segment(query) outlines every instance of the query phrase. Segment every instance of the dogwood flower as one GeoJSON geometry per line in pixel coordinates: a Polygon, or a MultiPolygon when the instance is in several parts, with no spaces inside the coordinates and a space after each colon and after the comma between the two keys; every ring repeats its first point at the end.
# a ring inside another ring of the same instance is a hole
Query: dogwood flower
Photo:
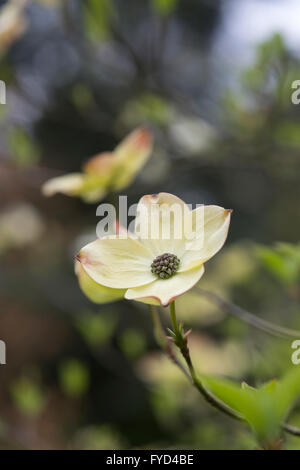
{"type": "Polygon", "coordinates": [[[80,264],[79,281],[83,286],[80,276],[86,275],[84,292],[91,298],[101,299],[101,289],[106,288],[110,289],[110,295],[123,296],[127,299],[131,299],[150,304],[165,306],[190,289],[198,282],[204,273],[204,264],[221,249],[227,237],[230,221],[231,211],[215,205],[201,206],[191,211],[183,201],[174,195],[166,193],[160,193],[156,195],[145,195],[138,203],[134,234],[121,232],[113,236],[106,236],[86,245],[79,253],[76,258],[80,264]],[[187,227],[178,236],[178,228],[187,227]],[[181,209],[177,213],[174,208],[181,209]]]}
{"type": "Polygon", "coordinates": [[[83,167],[83,173],[73,173],[51,179],[44,184],[42,189],[44,196],[51,196],[57,193],[62,193],[71,196],[79,196],[86,202],[95,202],[103,199],[108,192],[113,191],[120,191],[129,185],[146,162],[150,156],[152,149],[152,136],[150,132],[142,127],[135,130],[117,146],[113,152],[107,152],[101,153],[89,159],[83,167]]]}
{"type": "Polygon", "coordinates": [[[0,10],[0,51],[3,52],[16,40],[25,32],[27,25],[27,21],[24,12],[27,2],[28,4],[27,0],[9,0],[0,10]]]}

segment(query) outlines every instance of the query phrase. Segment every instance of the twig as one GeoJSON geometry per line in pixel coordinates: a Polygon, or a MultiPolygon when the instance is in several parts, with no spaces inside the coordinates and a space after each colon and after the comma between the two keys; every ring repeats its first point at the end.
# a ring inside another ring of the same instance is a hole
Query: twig
{"type": "Polygon", "coordinates": [[[197,376],[190,356],[189,349],[187,345],[187,338],[191,330],[186,333],[184,333],[182,325],[178,325],[177,318],[176,320],[175,302],[173,301],[170,305],[171,318],[174,331],[174,335],[171,339],[177,346],[180,350],[182,355],[185,360],[189,370],[192,381],[194,385],[208,403],[218,410],[231,417],[238,420],[243,420],[243,416],[238,413],[216,397],[208,390],[204,386],[200,380],[197,376]]]}
{"type": "Polygon", "coordinates": [[[286,423],[282,423],[281,428],[282,426],[282,429],[292,435],[300,437],[300,428],[297,427],[286,423]]]}
{"type": "Polygon", "coordinates": [[[195,289],[198,293],[219,307],[223,310],[240,319],[251,326],[261,330],[272,335],[284,338],[300,338],[300,331],[279,326],[272,323],[268,321],[264,320],[249,312],[234,304],[223,299],[216,294],[198,287],[195,289]]]}
{"type": "MultiPolygon", "coordinates": [[[[190,375],[188,374],[186,370],[179,361],[175,362],[180,368],[190,379],[195,387],[209,404],[223,413],[232,418],[241,422],[246,422],[245,418],[240,414],[220,400],[208,390],[204,386],[197,376],[191,359],[187,342],[187,338],[191,330],[185,333],[181,324],[178,326],[177,318],[176,317],[175,304],[173,301],[170,305],[171,316],[174,333],[170,339],[176,344],[185,360],[187,364],[190,375]]],[[[290,434],[300,437],[300,429],[295,426],[286,423],[282,423],[281,428],[290,434]]],[[[155,307],[150,306],[150,308],[155,326],[159,324],[159,334],[163,336],[163,332],[159,317],[155,307]]],[[[163,341],[164,345],[165,341],[163,341]]]]}
{"type": "Polygon", "coordinates": [[[156,309],[153,305],[149,305],[154,327],[155,336],[158,343],[165,352],[171,361],[180,368],[181,371],[183,372],[190,382],[192,382],[189,372],[187,370],[181,362],[176,356],[171,345],[167,340],[166,336],[164,333],[160,318],[156,309]]]}

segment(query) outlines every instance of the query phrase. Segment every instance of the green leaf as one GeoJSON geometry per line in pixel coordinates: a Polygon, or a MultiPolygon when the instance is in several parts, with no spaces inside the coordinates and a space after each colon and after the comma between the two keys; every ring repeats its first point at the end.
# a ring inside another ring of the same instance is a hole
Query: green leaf
{"type": "Polygon", "coordinates": [[[253,387],[252,387],[245,382],[242,382],[241,387],[243,390],[250,390],[255,391],[257,390],[253,387]]]}
{"type": "Polygon", "coordinates": [[[38,384],[34,382],[34,381],[27,377],[22,377],[13,383],[11,390],[11,393],[16,405],[20,411],[24,414],[29,416],[34,417],[40,414],[45,404],[45,400],[44,395],[38,384]]]}
{"type": "Polygon", "coordinates": [[[115,13],[113,3],[111,0],[86,0],[84,7],[84,11],[85,23],[88,35],[91,40],[97,40],[105,38],[110,35],[109,34],[110,29],[109,24],[111,19],[115,13]]]}
{"type": "Polygon", "coordinates": [[[262,246],[257,246],[257,253],[258,257],[266,269],[274,275],[281,283],[288,285],[298,282],[300,275],[300,244],[295,244],[295,245],[284,243],[279,243],[273,248],[262,246]]]}
{"type": "Polygon", "coordinates": [[[101,314],[96,314],[88,312],[83,312],[81,316],[78,319],[76,323],[79,330],[87,342],[92,346],[102,346],[108,343],[111,338],[116,326],[116,320],[115,316],[111,315],[101,314]]]}
{"type": "Polygon", "coordinates": [[[134,358],[140,356],[145,350],[146,345],[144,336],[138,331],[131,328],[127,328],[122,334],[119,339],[119,345],[122,351],[130,358],[134,358]]]}
{"type": "Polygon", "coordinates": [[[152,0],[152,4],[155,11],[162,16],[167,16],[171,14],[174,10],[178,4],[178,0],[152,0]]]}
{"type": "Polygon", "coordinates": [[[205,377],[203,381],[214,394],[225,403],[232,408],[242,414],[256,436],[257,439],[264,448],[271,442],[275,442],[280,435],[281,425],[283,414],[278,411],[277,396],[276,392],[278,385],[276,381],[269,382],[258,389],[254,389],[246,384],[241,387],[231,381],[223,379],[214,379],[205,377]]]}
{"type": "Polygon", "coordinates": [[[250,426],[255,434],[259,442],[265,447],[270,443],[275,442],[280,436],[281,428],[281,424],[295,401],[300,392],[300,369],[293,369],[279,382],[273,380],[263,385],[256,390],[245,383],[243,383],[241,387],[229,380],[218,378],[210,378],[206,377],[202,379],[204,384],[210,389],[213,394],[233,409],[237,411],[243,416],[250,426]]]}
{"type": "Polygon", "coordinates": [[[276,388],[278,384],[278,381],[275,379],[272,380],[266,383],[261,386],[261,390],[266,390],[264,391],[270,392],[272,393],[276,388]]]}
{"type": "Polygon", "coordinates": [[[276,407],[278,415],[281,420],[285,419],[288,413],[296,400],[300,395],[300,367],[294,366],[287,374],[278,384],[275,391],[274,399],[276,403],[276,407]]]}
{"type": "Polygon", "coordinates": [[[253,389],[245,384],[241,387],[233,382],[226,379],[206,377],[202,379],[203,383],[219,398],[225,403],[232,408],[242,414],[249,423],[254,420],[257,414],[256,403],[257,393],[255,389],[253,389]]]}
{"type": "Polygon", "coordinates": [[[38,163],[40,156],[40,150],[31,137],[24,130],[19,128],[14,128],[16,129],[11,130],[8,137],[8,141],[9,149],[12,155],[12,158],[16,164],[20,167],[30,167],[35,165],[38,163]]]}
{"type": "Polygon", "coordinates": [[[278,142],[283,145],[291,147],[299,148],[300,146],[300,142],[299,123],[297,122],[293,122],[289,121],[291,122],[280,122],[276,128],[275,133],[275,137],[278,142]]]}
{"type": "Polygon", "coordinates": [[[88,390],[90,381],[90,377],[89,372],[87,368],[84,363],[75,359],[65,360],[60,366],[59,371],[59,376],[61,387],[66,394],[72,397],[80,397],[88,390]]]}

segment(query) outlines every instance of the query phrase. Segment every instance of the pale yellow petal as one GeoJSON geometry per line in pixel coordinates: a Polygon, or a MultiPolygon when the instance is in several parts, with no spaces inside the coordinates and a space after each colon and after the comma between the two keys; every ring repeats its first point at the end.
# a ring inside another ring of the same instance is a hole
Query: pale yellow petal
{"type": "Polygon", "coordinates": [[[189,208],[180,198],[168,193],[158,193],[160,194],[148,195],[141,198],[138,204],[135,225],[135,232],[142,244],[148,248],[154,258],[164,253],[171,253],[176,255],[180,258],[185,250],[184,235],[184,229],[183,224],[186,213],[190,212],[189,208]]]}
{"type": "Polygon", "coordinates": [[[231,215],[231,211],[218,206],[210,205],[212,206],[203,206],[196,209],[191,213],[193,220],[193,230],[195,234],[198,230],[198,236],[194,241],[186,240],[186,250],[181,259],[180,271],[186,271],[204,263],[217,253],[223,246],[227,237],[231,215]],[[197,228],[196,225],[197,216],[199,216],[198,221],[199,223],[197,228]]]}
{"type": "Polygon", "coordinates": [[[126,290],[124,289],[117,289],[106,287],[95,282],[86,272],[83,268],[80,262],[76,261],[75,264],[75,271],[78,278],[78,281],[82,291],[92,302],[102,304],[111,302],[116,301],[124,297],[126,290]]]}
{"type": "Polygon", "coordinates": [[[27,27],[28,23],[24,14],[24,9],[26,5],[25,0],[14,1],[10,0],[0,10],[0,50],[3,51],[7,48],[17,39],[24,33],[27,27]]]}
{"type": "Polygon", "coordinates": [[[156,278],[151,272],[151,265],[152,259],[148,250],[136,240],[130,237],[126,238],[117,235],[114,237],[107,237],[99,239],[85,246],[76,257],[80,261],[87,274],[95,281],[104,286],[121,289],[140,286],[152,281],[156,278]]]}
{"type": "Polygon", "coordinates": [[[152,134],[146,128],[140,128],[135,130],[116,147],[114,153],[117,163],[111,183],[112,190],[120,190],[128,186],[148,160],[152,151],[152,134]]]}
{"type": "Polygon", "coordinates": [[[114,152],[116,154],[119,161],[128,161],[128,159],[134,159],[138,157],[142,154],[148,154],[152,147],[152,135],[150,131],[145,128],[141,127],[131,132],[115,149],[114,152]]]}
{"type": "Polygon", "coordinates": [[[176,274],[171,278],[162,280],[158,279],[151,283],[141,287],[131,288],[126,291],[125,298],[130,300],[131,299],[143,302],[149,304],[159,304],[166,306],[172,301],[193,287],[201,278],[204,272],[204,266],[201,266],[186,272],[176,274]]]}
{"type": "Polygon", "coordinates": [[[116,158],[114,153],[110,152],[105,152],[96,155],[87,160],[83,167],[83,171],[87,174],[94,176],[96,175],[103,184],[106,184],[110,179],[113,171],[117,163],[116,158]]]}
{"type": "Polygon", "coordinates": [[[80,195],[83,200],[84,201],[88,203],[94,203],[103,200],[107,193],[105,189],[101,187],[97,187],[99,188],[91,189],[84,189],[81,193],[80,195]]]}
{"type": "Polygon", "coordinates": [[[84,182],[84,176],[80,173],[72,173],[62,176],[53,178],[47,181],[42,187],[42,191],[45,196],[51,196],[57,193],[60,193],[68,195],[78,195],[82,189],[84,182]]]}
{"type": "Polygon", "coordinates": [[[52,196],[57,193],[66,194],[64,195],[81,197],[86,202],[92,203],[99,201],[104,198],[107,192],[106,187],[103,183],[103,180],[97,176],[87,175],[80,173],[73,173],[48,180],[42,187],[42,191],[45,196],[52,196]]]}

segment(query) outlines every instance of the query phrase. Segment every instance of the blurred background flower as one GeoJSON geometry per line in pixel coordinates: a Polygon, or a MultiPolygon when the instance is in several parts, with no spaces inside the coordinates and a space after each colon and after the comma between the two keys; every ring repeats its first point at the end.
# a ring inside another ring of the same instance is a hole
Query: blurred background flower
{"type": "Polygon", "coordinates": [[[96,202],[102,200],[111,192],[124,190],[134,179],[136,175],[142,168],[145,164],[150,156],[152,148],[152,140],[151,133],[145,129],[141,128],[135,130],[128,136],[115,148],[113,152],[103,152],[91,158],[84,164],[82,173],[73,173],[50,179],[42,186],[42,191],[45,196],[51,196],[57,193],[61,193],[71,196],[79,196],[86,202],[96,202]]]}
{"type": "MultiPolygon", "coordinates": [[[[7,364],[0,366],[0,448],[125,448],[251,448],[255,445],[246,428],[214,412],[161,355],[153,335],[151,320],[146,305],[123,301],[103,305],[90,302],[80,291],[74,271],[74,254],[96,236],[96,206],[58,194],[48,199],[41,195],[41,185],[52,178],[78,171],[91,156],[114,149],[120,140],[138,126],[147,126],[153,132],[155,144],[151,157],[126,190],[129,206],[143,195],[167,191],[190,203],[215,204],[235,209],[229,237],[224,249],[209,264],[200,285],[275,323],[300,329],[299,302],[299,233],[300,107],[291,103],[292,81],[300,79],[299,24],[300,3],[296,0],[144,0],[63,0],[0,1],[0,79],[6,83],[6,105],[0,104],[0,256],[1,338],[7,344],[7,364]]],[[[193,290],[177,302],[178,317],[191,329],[191,350],[197,370],[224,375],[258,385],[273,377],[283,375],[291,360],[291,341],[267,336],[236,320],[193,290]]],[[[288,448],[300,448],[299,440],[288,437],[288,448]]],[[[299,406],[291,420],[300,426],[299,406]]],[[[167,312],[162,312],[164,326],[170,326],[167,312]]],[[[110,194],[104,201],[115,202],[110,194]]]]}
{"type": "Polygon", "coordinates": [[[25,31],[27,27],[27,21],[24,12],[28,0],[9,0],[0,10],[0,49],[2,53],[11,46],[11,44],[21,36],[25,31]]]}

